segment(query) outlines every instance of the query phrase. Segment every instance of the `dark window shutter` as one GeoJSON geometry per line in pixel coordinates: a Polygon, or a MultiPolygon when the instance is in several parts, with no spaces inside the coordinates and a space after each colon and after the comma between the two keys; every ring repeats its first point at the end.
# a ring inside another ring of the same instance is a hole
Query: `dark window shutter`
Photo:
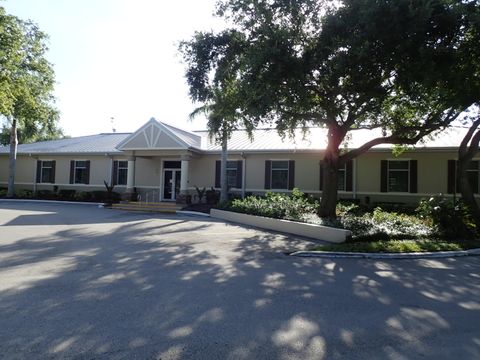
{"type": "Polygon", "coordinates": [[[451,194],[455,192],[456,174],[456,160],[448,160],[448,164],[447,183],[447,192],[451,194]]]}
{"type": "Polygon", "coordinates": [[[42,161],[38,160],[37,162],[36,177],[36,182],[39,183],[41,182],[41,173],[42,161]]]}
{"type": "Polygon", "coordinates": [[[118,177],[117,179],[118,173],[118,165],[119,165],[118,161],[113,161],[112,172],[112,184],[110,185],[117,185],[118,183],[118,177]]]}
{"type": "Polygon", "coordinates": [[[387,185],[388,177],[388,161],[386,160],[381,160],[381,178],[380,191],[383,192],[387,192],[388,190],[388,183],[387,185]]]}
{"type": "Polygon", "coordinates": [[[288,189],[291,190],[295,187],[295,162],[294,160],[290,160],[289,163],[289,170],[288,185],[288,189]]]}
{"type": "Polygon", "coordinates": [[[345,190],[348,192],[354,191],[353,190],[353,162],[354,161],[350,160],[346,162],[346,174],[345,172],[346,180],[346,186],[345,190]]]}
{"type": "Polygon", "coordinates": [[[319,163],[319,190],[322,191],[323,189],[323,181],[324,181],[323,177],[324,173],[323,168],[323,164],[321,160],[319,163]]]}
{"type": "Polygon", "coordinates": [[[74,182],[74,178],[75,164],[75,160],[71,160],[70,163],[70,184],[73,184],[74,182]]]}
{"type": "Polygon", "coordinates": [[[56,161],[52,161],[52,167],[51,180],[50,178],[51,183],[55,183],[56,167],[56,161]]]}
{"type": "Polygon", "coordinates": [[[266,160],[265,163],[265,179],[264,188],[267,189],[271,189],[271,162],[270,160],[266,160]]]}
{"type": "Polygon", "coordinates": [[[221,161],[219,160],[217,160],[215,165],[215,186],[216,188],[220,188],[221,186],[221,161]]]}
{"type": "Polygon", "coordinates": [[[238,160],[237,163],[236,183],[236,188],[240,189],[242,188],[243,178],[243,162],[242,160],[238,160]]]}
{"type": "Polygon", "coordinates": [[[410,190],[409,188],[410,193],[417,193],[418,191],[418,167],[417,163],[418,164],[417,160],[410,160],[410,190]]]}
{"type": "Polygon", "coordinates": [[[86,179],[85,184],[89,184],[90,182],[90,162],[88,159],[86,162],[86,179]]]}

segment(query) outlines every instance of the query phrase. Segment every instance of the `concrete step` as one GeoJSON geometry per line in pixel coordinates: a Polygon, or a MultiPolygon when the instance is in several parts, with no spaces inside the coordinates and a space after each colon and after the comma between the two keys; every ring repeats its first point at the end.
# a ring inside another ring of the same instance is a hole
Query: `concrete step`
{"type": "Polygon", "coordinates": [[[132,211],[156,212],[170,213],[174,213],[183,207],[173,203],[156,203],[134,202],[123,202],[121,203],[112,205],[112,209],[132,211]]]}
{"type": "Polygon", "coordinates": [[[182,207],[178,205],[174,202],[143,202],[125,201],[127,202],[122,202],[119,204],[124,205],[142,207],[148,206],[146,207],[157,207],[180,208],[182,207]]]}

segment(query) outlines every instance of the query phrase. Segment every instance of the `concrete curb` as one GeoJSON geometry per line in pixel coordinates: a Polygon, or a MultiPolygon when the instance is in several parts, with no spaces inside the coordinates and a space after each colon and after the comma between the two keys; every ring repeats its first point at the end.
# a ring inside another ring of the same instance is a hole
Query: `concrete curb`
{"type": "Polygon", "coordinates": [[[69,201],[49,200],[29,199],[12,199],[2,198],[1,200],[0,198],[0,203],[3,202],[25,202],[44,203],[48,203],[67,204],[71,204],[88,205],[103,206],[104,204],[105,203],[87,202],[81,202],[69,201]]]}
{"type": "Polygon", "coordinates": [[[335,258],[353,258],[376,259],[417,259],[440,258],[460,257],[469,256],[480,256],[480,248],[471,249],[462,251],[453,251],[431,252],[401,253],[371,253],[349,252],[338,252],[316,251],[298,251],[290,254],[291,256],[306,257],[335,258]]]}
{"type": "Polygon", "coordinates": [[[197,216],[210,217],[210,215],[202,212],[190,211],[185,211],[179,210],[175,213],[182,215],[192,215],[197,216]]]}
{"type": "Polygon", "coordinates": [[[343,243],[351,233],[349,230],[335,228],[317,224],[305,223],[282,219],[278,219],[229,211],[217,209],[210,209],[210,217],[245,225],[254,226],[263,229],[286,233],[310,238],[333,243],[343,243]]]}

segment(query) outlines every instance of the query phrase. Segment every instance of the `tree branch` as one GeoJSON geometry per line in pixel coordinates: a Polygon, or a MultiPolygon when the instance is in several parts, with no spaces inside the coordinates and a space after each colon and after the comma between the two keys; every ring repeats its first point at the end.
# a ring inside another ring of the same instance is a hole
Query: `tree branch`
{"type": "Polygon", "coordinates": [[[459,157],[463,157],[466,155],[467,151],[468,144],[472,138],[473,135],[476,130],[480,125],[480,118],[473,122],[467,133],[462,140],[462,141],[459,147],[459,157]]]}

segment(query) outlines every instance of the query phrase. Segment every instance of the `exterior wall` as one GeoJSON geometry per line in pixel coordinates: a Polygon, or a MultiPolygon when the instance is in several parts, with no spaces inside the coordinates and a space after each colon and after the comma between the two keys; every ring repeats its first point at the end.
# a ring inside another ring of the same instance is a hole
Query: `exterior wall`
{"type": "MultiPolygon", "coordinates": [[[[456,151],[428,151],[406,152],[396,158],[389,152],[372,151],[355,159],[353,192],[339,192],[339,198],[359,198],[363,202],[417,202],[421,198],[429,195],[447,192],[447,160],[457,158],[456,151]],[[418,192],[414,194],[410,193],[381,193],[380,188],[380,162],[387,159],[392,160],[400,159],[417,160],[418,170],[418,192]]],[[[38,190],[53,190],[55,185],[60,189],[74,189],[80,191],[105,190],[103,180],[110,182],[111,178],[112,160],[127,160],[127,156],[115,156],[83,155],[73,156],[38,156],[38,160],[56,160],[55,184],[36,184],[38,190]],[[90,160],[90,185],[69,184],[70,160],[90,160]]],[[[264,194],[265,160],[295,160],[295,187],[315,196],[322,196],[319,187],[319,162],[323,156],[322,152],[316,153],[286,153],[256,154],[248,153],[244,155],[246,184],[245,189],[246,193],[264,194]]],[[[136,156],[135,186],[140,194],[156,192],[159,197],[163,186],[163,160],[180,161],[180,155],[167,152],[162,157],[158,151],[150,156],[136,156]]],[[[195,186],[210,188],[215,185],[215,162],[220,159],[220,154],[209,154],[205,155],[193,155],[189,163],[188,187],[191,194],[195,194],[195,186]]],[[[16,189],[34,189],[37,157],[19,155],[17,160],[16,189]]],[[[6,187],[8,179],[8,156],[2,155],[0,159],[0,187],[6,187]]],[[[117,185],[114,190],[118,192],[125,192],[126,185],[117,185]]],[[[232,154],[228,160],[243,160],[239,154],[232,154]]],[[[237,193],[243,189],[232,189],[237,193]]]]}
{"type": "Polygon", "coordinates": [[[135,186],[141,188],[150,188],[152,187],[159,188],[160,184],[160,171],[161,167],[162,159],[158,157],[148,158],[140,157],[136,157],[135,164],[135,186]]]}
{"type": "Polygon", "coordinates": [[[307,154],[292,153],[288,154],[260,154],[256,155],[252,154],[247,156],[246,175],[247,192],[260,192],[264,191],[265,181],[265,160],[295,160],[295,187],[296,187],[307,193],[315,194],[319,194],[319,163],[322,157],[321,153],[315,154],[309,153],[307,154]]]}
{"type": "MultiPolygon", "coordinates": [[[[36,187],[37,190],[49,190],[53,191],[56,186],[59,190],[66,189],[71,189],[79,191],[84,191],[105,190],[104,180],[110,183],[111,179],[112,159],[107,156],[83,155],[74,156],[44,155],[36,157],[32,157],[19,155],[17,158],[15,183],[17,190],[25,189],[32,190],[36,187]],[[70,160],[90,160],[90,175],[89,184],[70,184],[70,160]],[[55,172],[55,183],[39,183],[35,184],[36,178],[36,164],[37,160],[52,160],[56,161],[55,172]]],[[[8,180],[8,156],[0,156],[0,187],[6,187],[8,180]]],[[[118,192],[122,192],[121,187],[113,189],[118,192]]],[[[119,160],[127,160],[124,158],[119,158],[119,160]]]]}
{"type": "MultiPolygon", "coordinates": [[[[22,186],[26,186],[33,183],[35,171],[36,160],[33,157],[17,155],[16,169],[15,182],[22,186]]],[[[0,156],[0,187],[7,187],[8,180],[9,174],[9,159],[8,155],[6,156],[0,156]]]]}
{"type": "Polygon", "coordinates": [[[372,202],[417,202],[423,197],[434,194],[447,193],[447,163],[449,159],[455,159],[458,155],[454,152],[406,152],[396,158],[390,152],[372,152],[364,154],[356,159],[357,176],[356,177],[357,193],[358,197],[364,200],[367,195],[372,202]],[[380,192],[380,164],[381,160],[417,160],[418,170],[418,193],[384,193],[380,192]]]}

